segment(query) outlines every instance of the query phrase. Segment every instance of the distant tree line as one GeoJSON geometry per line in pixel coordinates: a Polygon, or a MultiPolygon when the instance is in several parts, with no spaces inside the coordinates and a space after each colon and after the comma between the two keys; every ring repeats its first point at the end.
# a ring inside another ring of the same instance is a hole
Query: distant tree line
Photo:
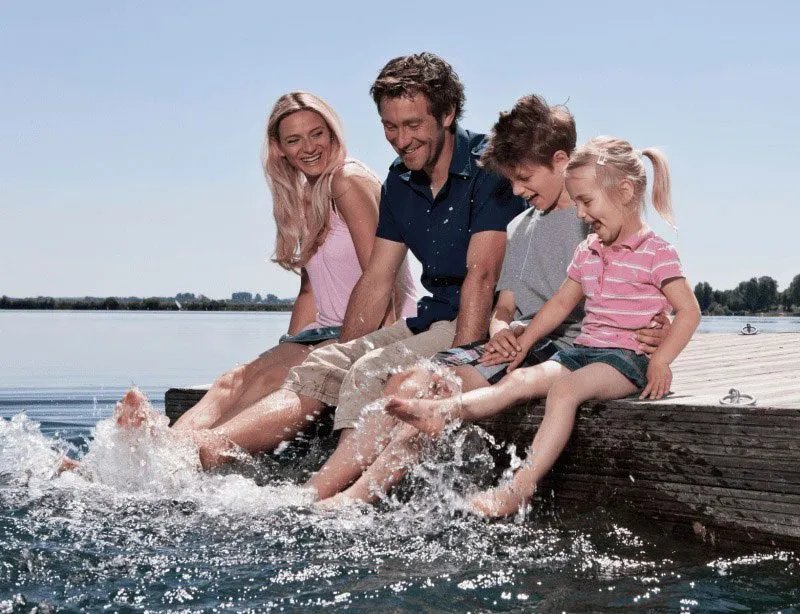
{"type": "Polygon", "coordinates": [[[694,292],[703,313],[707,315],[743,315],[768,312],[800,313],[800,275],[796,275],[785,290],[779,292],[777,281],[769,276],[754,277],[747,281],[740,282],[736,288],[731,290],[714,290],[707,281],[699,283],[694,287],[694,292]]]}
{"type": "Polygon", "coordinates": [[[3,295],[0,299],[0,309],[39,310],[121,310],[144,311],[288,311],[292,308],[293,300],[279,299],[275,302],[241,303],[225,299],[210,299],[202,295],[196,298],[193,294],[183,293],[174,297],[108,297],[104,298],[94,297],[60,298],[48,297],[14,298],[3,295]]]}

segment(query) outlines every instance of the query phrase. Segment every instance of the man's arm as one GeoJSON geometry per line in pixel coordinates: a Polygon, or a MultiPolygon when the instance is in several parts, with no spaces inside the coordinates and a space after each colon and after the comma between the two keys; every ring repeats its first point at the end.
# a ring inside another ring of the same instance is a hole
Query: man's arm
{"type": "Polygon", "coordinates": [[[454,346],[466,344],[486,337],[495,289],[499,275],[505,250],[506,235],[505,231],[483,231],[476,233],[471,237],[467,253],[467,274],[462,285],[454,346]]]}
{"type": "Polygon", "coordinates": [[[408,249],[405,244],[377,237],[374,243],[368,264],[354,288],[349,299],[340,337],[340,342],[350,341],[374,331],[378,329],[384,317],[393,293],[398,270],[402,265],[408,249]]]}

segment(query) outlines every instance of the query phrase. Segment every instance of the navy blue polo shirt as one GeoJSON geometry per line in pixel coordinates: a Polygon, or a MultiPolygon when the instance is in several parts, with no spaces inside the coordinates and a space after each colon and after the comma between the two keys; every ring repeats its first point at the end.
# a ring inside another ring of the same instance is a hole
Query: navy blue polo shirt
{"type": "Polygon", "coordinates": [[[479,167],[477,162],[485,145],[485,135],[468,132],[457,125],[454,150],[447,180],[434,199],[429,176],[422,171],[410,171],[399,157],[395,160],[383,185],[376,236],[383,239],[404,243],[422,264],[421,284],[431,295],[420,298],[417,316],[407,319],[407,324],[414,333],[425,331],[435,321],[455,319],[458,315],[461,286],[467,274],[467,250],[472,234],[484,231],[506,231],[507,224],[524,209],[524,200],[514,196],[508,181],[479,167]]]}

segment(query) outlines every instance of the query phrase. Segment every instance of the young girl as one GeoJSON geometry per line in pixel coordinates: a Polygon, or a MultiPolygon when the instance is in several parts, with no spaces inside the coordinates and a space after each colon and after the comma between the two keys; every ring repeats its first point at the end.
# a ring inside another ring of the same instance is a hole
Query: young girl
{"type": "MultiPolygon", "coordinates": [[[[606,400],[623,398],[640,390],[640,398],[658,399],[668,392],[672,378],[669,366],[690,339],[700,320],[700,308],[684,275],[675,249],[646,226],[642,219],[647,178],[641,156],[650,158],[654,169],[653,206],[660,215],[672,225],[669,172],[664,155],[654,148],[636,152],[628,142],[609,137],[597,137],[573,153],[566,168],[566,187],[577,208],[577,215],[592,227],[593,233],[577,247],[564,284],[537,314],[517,341],[516,356],[509,364],[507,376],[496,385],[463,394],[456,402],[391,399],[386,411],[424,431],[437,433],[443,411],[449,419],[480,420],[516,403],[546,396],[545,414],[525,463],[507,485],[474,496],[470,504],[478,512],[487,516],[504,516],[515,513],[531,499],[537,484],[555,462],[569,440],[578,406],[590,399],[606,400]],[[536,342],[556,328],[584,297],[586,314],[574,348],[557,352],[550,360],[530,368],[516,369],[536,342]],[[633,331],[647,325],[654,315],[669,306],[676,314],[668,335],[650,358],[638,353],[633,331]]],[[[509,360],[499,352],[488,352],[482,359],[483,364],[499,364],[509,360]]]]}

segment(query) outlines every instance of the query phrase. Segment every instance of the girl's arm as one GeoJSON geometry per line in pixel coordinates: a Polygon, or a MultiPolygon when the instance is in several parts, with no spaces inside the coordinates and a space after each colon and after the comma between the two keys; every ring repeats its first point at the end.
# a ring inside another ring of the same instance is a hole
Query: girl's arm
{"type": "Polygon", "coordinates": [[[668,366],[678,355],[689,342],[700,321],[701,313],[697,300],[686,278],[682,277],[677,277],[666,280],[660,289],[672,306],[675,312],[675,316],[667,335],[657,349],[651,356],[648,371],[648,383],[639,398],[660,398],[669,391],[669,387],[671,383],[671,372],[668,366]]]}
{"type": "Polygon", "coordinates": [[[301,271],[301,281],[299,293],[294,303],[291,315],[288,334],[295,335],[306,326],[314,322],[317,315],[317,311],[314,302],[313,291],[306,271],[304,267],[301,271]]]}
{"type": "Polygon", "coordinates": [[[521,350],[509,365],[507,371],[513,371],[523,360],[535,343],[558,327],[584,298],[581,284],[570,278],[566,278],[557,292],[536,314],[532,321],[518,339],[521,350]]]}

